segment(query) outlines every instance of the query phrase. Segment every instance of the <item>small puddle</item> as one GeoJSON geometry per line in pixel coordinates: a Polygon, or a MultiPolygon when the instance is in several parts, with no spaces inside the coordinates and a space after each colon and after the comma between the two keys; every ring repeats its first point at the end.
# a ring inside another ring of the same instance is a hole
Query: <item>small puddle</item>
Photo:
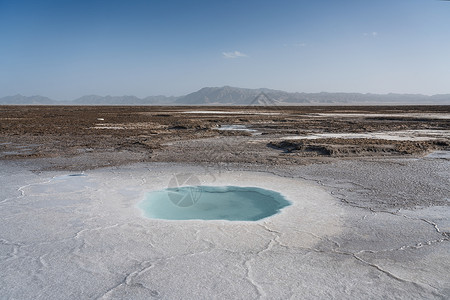
{"type": "Polygon", "coordinates": [[[447,159],[450,159],[450,151],[435,151],[425,156],[427,158],[447,159]]]}
{"type": "Polygon", "coordinates": [[[257,221],[278,213],[283,208],[291,204],[284,196],[277,192],[260,188],[252,187],[222,186],[182,186],[184,187],[170,188],[158,191],[150,192],[146,195],[145,199],[137,205],[142,210],[145,217],[152,219],[179,220],[217,220],[240,221],[257,221]]]}

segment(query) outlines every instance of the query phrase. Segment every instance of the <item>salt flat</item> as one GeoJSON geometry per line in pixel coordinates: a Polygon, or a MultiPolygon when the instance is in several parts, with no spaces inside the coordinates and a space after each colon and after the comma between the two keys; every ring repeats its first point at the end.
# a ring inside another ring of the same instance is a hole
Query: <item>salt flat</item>
{"type": "Polygon", "coordinates": [[[0,218],[0,298],[5,299],[223,299],[292,299],[331,298],[444,299],[450,297],[450,246],[448,238],[450,213],[448,203],[449,159],[431,158],[413,159],[386,159],[341,161],[337,163],[278,168],[256,167],[250,170],[230,165],[224,168],[174,163],[145,163],[77,172],[61,171],[31,171],[38,168],[39,161],[0,161],[0,218]],[[205,221],[169,221],[145,219],[136,205],[148,191],[164,189],[173,177],[181,174],[196,178],[204,185],[227,185],[259,187],[278,191],[293,203],[274,216],[255,222],[205,221]],[[431,195],[426,199],[412,187],[417,180],[423,185],[417,188],[431,195]],[[409,180],[398,178],[406,172],[409,180]]]}
{"type": "Polygon", "coordinates": [[[225,107],[217,114],[217,108],[136,107],[3,107],[0,144],[0,299],[356,299],[450,299],[450,214],[449,203],[450,187],[449,133],[448,107],[259,107],[243,108],[225,107]],[[148,192],[172,187],[173,182],[214,186],[237,186],[269,189],[280,193],[293,204],[283,208],[280,213],[256,222],[154,220],[145,218],[137,205],[148,192]]]}

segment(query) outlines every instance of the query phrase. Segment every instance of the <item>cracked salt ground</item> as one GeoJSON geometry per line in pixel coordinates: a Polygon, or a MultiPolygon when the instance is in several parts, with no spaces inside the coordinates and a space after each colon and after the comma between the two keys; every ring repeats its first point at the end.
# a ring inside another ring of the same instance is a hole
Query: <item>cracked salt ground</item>
{"type": "Polygon", "coordinates": [[[2,169],[1,186],[10,185],[0,196],[0,298],[29,299],[193,299],[283,299],[340,298],[444,299],[450,297],[450,255],[448,239],[448,207],[377,212],[344,204],[315,182],[277,176],[266,173],[235,171],[207,174],[203,168],[168,164],[146,164],[89,171],[83,176],[70,176],[66,173],[46,172],[36,175],[16,165],[0,162],[2,169]],[[282,192],[293,204],[275,216],[256,222],[148,220],[142,217],[136,205],[146,192],[166,187],[172,176],[179,173],[196,174],[203,185],[257,186],[282,192]]]}

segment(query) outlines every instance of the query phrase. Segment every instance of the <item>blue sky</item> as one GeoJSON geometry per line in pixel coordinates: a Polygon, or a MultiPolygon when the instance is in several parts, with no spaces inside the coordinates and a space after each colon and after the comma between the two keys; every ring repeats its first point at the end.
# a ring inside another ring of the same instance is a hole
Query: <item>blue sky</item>
{"type": "Polygon", "coordinates": [[[63,0],[45,1],[0,0],[0,96],[17,94],[32,95],[39,94],[62,100],[76,98],[86,94],[147,96],[152,95],[183,95],[206,86],[220,86],[227,85],[252,88],[264,87],[289,91],[307,92],[420,93],[429,94],[450,93],[450,1],[426,0],[393,0],[289,1],[279,0],[237,1],[191,0],[187,1],[163,0],[101,0],[81,1],[63,0]]]}

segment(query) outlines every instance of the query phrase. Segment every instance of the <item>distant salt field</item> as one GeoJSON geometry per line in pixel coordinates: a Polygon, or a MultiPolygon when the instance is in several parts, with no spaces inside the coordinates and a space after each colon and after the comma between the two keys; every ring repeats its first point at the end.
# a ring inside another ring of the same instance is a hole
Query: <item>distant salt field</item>
{"type": "Polygon", "coordinates": [[[378,118],[414,118],[437,119],[441,119],[445,120],[450,119],[450,114],[446,113],[400,113],[402,114],[396,113],[389,114],[385,113],[381,114],[382,113],[363,113],[365,114],[357,113],[353,113],[343,112],[341,113],[323,113],[311,114],[308,116],[315,117],[355,117],[378,118]]]}
{"type": "Polygon", "coordinates": [[[240,125],[234,124],[232,125],[219,125],[221,126],[213,129],[215,129],[225,131],[241,131],[252,132],[256,132],[257,130],[249,128],[245,125],[240,125]]]}
{"type": "Polygon", "coordinates": [[[354,139],[362,138],[365,139],[379,139],[397,141],[422,141],[442,139],[450,139],[450,130],[407,130],[405,131],[377,132],[365,133],[320,133],[307,135],[289,136],[282,137],[282,139],[289,140],[303,140],[301,139],[309,140],[329,138],[354,139]]]}
{"type": "MultiPolygon", "coordinates": [[[[279,115],[282,113],[276,112],[265,112],[245,111],[210,111],[204,110],[206,111],[197,110],[195,111],[183,111],[183,113],[190,114],[217,114],[222,115],[220,114],[227,115],[231,114],[244,115],[269,115],[267,116],[274,115],[279,115]]],[[[253,109],[257,109],[257,107],[253,109]]]]}

